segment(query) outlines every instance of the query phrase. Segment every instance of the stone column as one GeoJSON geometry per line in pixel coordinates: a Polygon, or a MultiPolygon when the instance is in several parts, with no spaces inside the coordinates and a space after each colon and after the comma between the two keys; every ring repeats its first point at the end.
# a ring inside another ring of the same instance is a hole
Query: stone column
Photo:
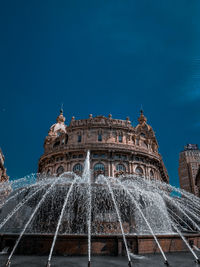
{"type": "Polygon", "coordinates": [[[128,171],[130,175],[131,173],[131,163],[129,161],[127,165],[128,165],[128,171]]]}
{"type": "Polygon", "coordinates": [[[111,176],[111,162],[112,161],[108,160],[108,176],[111,176]]]}
{"type": "Polygon", "coordinates": [[[114,168],[113,161],[111,161],[110,164],[110,176],[112,176],[113,178],[114,174],[114,168]]]}

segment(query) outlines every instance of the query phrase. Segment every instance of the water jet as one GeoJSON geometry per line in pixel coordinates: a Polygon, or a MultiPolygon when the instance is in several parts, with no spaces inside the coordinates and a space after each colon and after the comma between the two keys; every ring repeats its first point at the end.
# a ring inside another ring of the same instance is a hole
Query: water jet
{"type": "Polygon", "coordinates": [[[161,182],[148,180],[136,175],[130,175],[118,177],[107,177],[103,175],[99,175],[94,184],[90,178],[90,158],[88,153],[82,177],[71,173],[65,173],[59,177],[43,176],[42,179],[36,175],[36,182],[16,188],[1,208],[0,219],[0,235],[1,241],[0,250],[8,246],[8,239],[13,244],[9,244],[11,251],[5,266],[10,266],[12,256],[16,253],[28,253],[36,254],[40,252],[44,254],[49,253],[46,267],[50,267],[54,249],[61,254],[74,255],[88,255],[88,266],[91,266],[91,258],[92,254],[101,255],[127,255],[128,266],[131,266],[130,254],[154,253],[156,248],[162,253],[165,265],[169,264],[164,252],[170,252],[166,248],[170,247],[171,251],[177,251],[176,242],[183,241],[182,250],[188,249],[195,258],[195,262],[199,264],[199,260],[187,241],[193,240],[196,245],[199,238],[198,230],[200,226],[200,215],[197,207],[200,207],[200,200],[192,195],[161,182]],[[50,244],[50,253],[43,245],[43,251],[39,251],[42,244],[50,244]],[[181,196],[178,198],[171,195],[171,191],[178,191],[181,196]],[[176,243],[174,247],[168,246],[172,240],[176,243]],[[151,242],[152,246],[147,246],[147,242],[151,242]]]}

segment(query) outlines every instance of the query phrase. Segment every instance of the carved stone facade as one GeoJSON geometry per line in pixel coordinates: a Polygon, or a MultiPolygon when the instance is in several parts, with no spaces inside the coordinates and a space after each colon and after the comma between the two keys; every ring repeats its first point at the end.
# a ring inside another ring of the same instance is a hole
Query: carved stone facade
{"type": "Polygon", "coordinates": [[[4,166],[4,161],[5,159],[1,149],[0,150],[0,182],[7,182],[9,179],[8,175],[6,174],[6,170],[4,166]]]}
{"type": "Polygon", "coordinates": [[[6,168],[4,166],[4,161],[5,159],[1,149],[0,150],[0,204],[2,204],[4,200],[8,195],[10,193],[10,189],[7,183],[9,180],[9,178],[7,174],[6,173],[6,168]]]}
{"type": "Polygon", "coordinates": [[[45,139],[44,146],[44,153],[39,160],[38,172],[42,173],[59,175],[64,172],[72,171],[78,174],[82,173],[87,150],[90,150],[91,156],[91,167],[93,171],[92,179],[94,180],[100,174],[116,177],[123,174],[137,174],[148,179],[157,179],[169,183],[168,175],[161,156],[158,151],[158,144],[153,130],[151,126],[147,124],[147,120],[142,111],[138,120],[139,124],[135,127],[132,126],[128,117],[126,120],[113,119],[110,114],[108,117],[100,116],[93,117],[91,113],[88,119],[76,120],[73,116],[69,125],[65,125],[65,120],[62,109],[57,119],[57,123],[53,124],[50,129],[48,135],[45,139]]]}
{"type": "Polygon", "coordinates": [[[200,197],[200,165],[196,176],[195,183],[196,187],[197,185],[197,196],[200,197]]]}
{"type": "Polygon", "coordinates": [[[199,194],[197,184],[196,178],[197,174],[200,164],[200,151],[198,147],[198,145],[188,144],[189,145],[185,146],[184,151],[180,152],[179,157],[179,175],[180,187],[185,190],[196,195],[198,195],[199,194]]]}

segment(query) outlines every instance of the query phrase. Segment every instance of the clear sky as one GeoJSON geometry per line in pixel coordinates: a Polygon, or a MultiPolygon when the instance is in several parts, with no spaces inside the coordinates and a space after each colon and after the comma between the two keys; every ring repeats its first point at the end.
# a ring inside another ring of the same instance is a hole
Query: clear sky
{"type": "Polygon", "coordinates": [[[174,185],[178,185],[178,160],[179,152],[186,143],[200,143],[200,18],[200,0],[194,0],[94,0],[56,0],[52,1],[38,0],[11,1],[1,0],[0,5],[0,144],[6,158],[6,165],[8,174],[12,179],[21,177],[32,172],[36,172],[38,159],[43,152],[43,143],[50,126],[55,122],[62,102],[64,106],[64,113],[68,124],[73,115],[77,118],[87,118],[89,114],[106,116],[110,113],[116,118],[125,119],[128,115],[135,126],[142,103],[145,114],[156,133],[162,155],[170,176],[170,182],[174,185]]]}

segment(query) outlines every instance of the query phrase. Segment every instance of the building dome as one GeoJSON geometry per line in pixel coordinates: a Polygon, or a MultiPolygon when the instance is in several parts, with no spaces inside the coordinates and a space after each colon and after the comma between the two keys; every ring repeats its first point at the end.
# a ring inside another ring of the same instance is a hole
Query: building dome
{"type": "Polygon", "coordinates": [[[60,133],[66,133],[65,117],[63,115],[63,110],[60,110],[60,114],[57,118],[56,121],[58,122],[54,124],[50,127],[49,134],[49,135],[53,135],[58,136],[62,134],[60,133]]]}
{"type": "Polygon", "coordinates": [[[142,109],[140,112],[140,117],[138,119],[139,124],[137,125],[135,129],[137,130],[135,131],[143,131],[143,130],[147,132],[149,132],[153,131],[151,126],[147,124],[147,118],[144,116],[143,111],[142,109]]]}
{"type": "Polygon", "coordinates": [[[168,182],[168,175],[161,156],[158,151],[158,144],[153,130],[151,126],[147,124],[147,120],[142,111],[138,120],[139,124],[135,127],[133,127],[128,117],[124,120],[117,119],[113,119],[111,114],[107,117],[102,115],[94,117],[90,114],[88,119],[77,120],[73,116],[69,125],[65,125],[65,120],[62,109],[57,119],[57,123],[51,126],[50,130],[44,144],[44,152],[39,161],[38,171],[44,173],[60,175],[61,172],[72,171],[81,174],[87,150],[91,151],[91,167],[93,171],[93,181],[100,174],[108,176],[117,177],[124,174],[135,174],[148,179],[157,179],[168,182]]]}

